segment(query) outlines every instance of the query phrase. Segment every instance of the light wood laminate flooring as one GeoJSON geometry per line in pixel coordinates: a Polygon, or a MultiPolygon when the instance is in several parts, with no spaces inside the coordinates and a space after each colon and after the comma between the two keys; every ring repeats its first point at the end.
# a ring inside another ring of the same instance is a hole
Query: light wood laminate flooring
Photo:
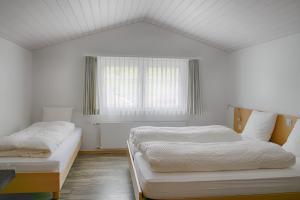
{"type": "Polygon", "coordinates": [[[79,155],[74,163],[70,172],[66,180],[61,192],[61,199],[64,200],[103,200],[134,200],[133,193],[130,176],[128,168],[128,160],[126,156],[88,155],[79,155]]]}
{"type": "MultiPolygon", "coordinates": [[[[61,191],[61,200],[134,200],[134,198],[128,166],[128,160],[126,156],[104,155],[78,155],[69,173],[61,191]]],[[[41,193],[37,194],[0,195],[0,200],[50,200],[52,196],[50,193],[41,193]]]]}

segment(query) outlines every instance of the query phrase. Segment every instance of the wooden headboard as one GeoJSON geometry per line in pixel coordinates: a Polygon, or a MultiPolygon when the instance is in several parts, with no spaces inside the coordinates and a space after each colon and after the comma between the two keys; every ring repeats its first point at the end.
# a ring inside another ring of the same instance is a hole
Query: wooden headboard
{"type": "MultiPolygon", "coordinates": [[[[284,144],[288,137],[295,124],[296,120],[297,122],[298,117],[294,116],[279,114],[278,115],[277,120],[275,126],[272,136],[270,140],[272,142],[280,145],[284,144]],[[291,120],[291,125],[290,127],[286,121],[291,120]]],[[[234,130],[239,133],[241,133],[246,125],[247,121],[253,111],[250,109],[236,107],[234,109],[234,130]]]]}

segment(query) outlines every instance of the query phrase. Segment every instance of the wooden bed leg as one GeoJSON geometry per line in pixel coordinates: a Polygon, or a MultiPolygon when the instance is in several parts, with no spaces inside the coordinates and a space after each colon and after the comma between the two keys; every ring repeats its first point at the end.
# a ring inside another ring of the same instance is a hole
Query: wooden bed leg
{"type": "Polygon", "coordinates": [[[58,200],[60,196],[60,192],[53,192],[53,195],[52,199],[54,200],[58,200]]]}

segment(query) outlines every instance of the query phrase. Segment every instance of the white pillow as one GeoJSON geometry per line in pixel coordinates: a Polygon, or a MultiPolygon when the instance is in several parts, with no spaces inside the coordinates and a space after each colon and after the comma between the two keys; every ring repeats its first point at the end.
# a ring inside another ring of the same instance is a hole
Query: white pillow
{"type": "Polygon", "coordinates": [[[277,117],[277,114],[268,112],[265,112],[253,111],[247,122],[247,123],[242,133],[242,137],[248,139],[254,139],[262,141],[269,141],[272,135],[276,121],[277,117]]]}
{"type": "Polygon", "coordinates": [[[72,113],[73,109],[72,107],[44,107],[43,110],[43,120],[44,122],[55,121],[64,121],[71,122],[72,117],[72,113]]]}
{"type": "Polygon", "coordinates": [[[286,142],[282,147],[284,149],[289,152],[293,153],[295,156],[299,157],[300,155],[300,119],[298,119],[295,125],[286,142]]]}

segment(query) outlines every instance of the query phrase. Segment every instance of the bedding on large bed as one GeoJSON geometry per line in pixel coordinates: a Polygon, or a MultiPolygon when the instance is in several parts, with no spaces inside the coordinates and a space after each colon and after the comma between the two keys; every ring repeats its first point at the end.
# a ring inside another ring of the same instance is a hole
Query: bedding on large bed
{"type": "Polygon", "coordinates": [[[49,157],[60,145],[70,134],[74,131],[75,127],[73,123],[61,121],[54,121],[52,122],[39,122],[32,125],[25,129],[10,135],[2,137],[0,141],[0,157],[49,157]]]}
{"type": "Polygon", "coordinates": [[[273,143],[267,142],[248,140],[243,141],[210,143],[175,142],[157,141],[140,143],[138,146],[138,150],[142,153],[144,158],[148,161],[153,171],[158,172],[181,172],[204,171],[214,171],[237,170],[262,169],[270,168],[274,169],[278,168],[287,168],[295,164],[295,156],[291,153],[287,152],[278,145],[273,143]]]}
{"type": "Polygon", "coordinates": [[[227,127],[220,125],[212,125],[210,126],[199,126],[177,127],[162,127],[144,126],[132,128],[130,132],[129,140],[132,144],[136,146],[142,142],[157,141],[182,142],[198,142],[202,143],[213,142],[227,142],[238,141],[242,138],[233,130],[227,127]]]}

